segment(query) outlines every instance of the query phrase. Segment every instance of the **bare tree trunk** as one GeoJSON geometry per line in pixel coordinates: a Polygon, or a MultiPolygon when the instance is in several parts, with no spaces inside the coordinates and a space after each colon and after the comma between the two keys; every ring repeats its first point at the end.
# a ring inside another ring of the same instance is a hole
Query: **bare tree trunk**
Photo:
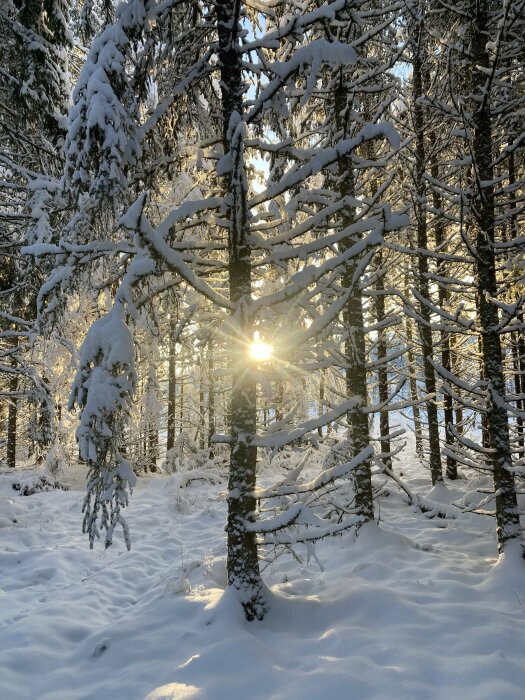
{"type": "MultiPolygon", "coordinates": [[[[488,416],[486,408],[485,406],[481,414],[482,447],[486,449],[490,449],[490,440],[488,424],[488,416]]],[[[478,349],[479,353],[478,357],[480,378],[486,381],[486,374],[483,357],[483,343],[481,335],[478,338],[478,349]]],[[[479,301],[478,303],[478,309],[479,307],[479,301]]]]}
{"type": "MultiPolygon", "coordinates": [[[[517,396],[525,396],[525,343],[523,339],[523,332],[520,331],[513,334],[512,347],[514,370],[514,385],[517,396]]],[[[525,447],[525,439],[524,420],[519,414],[516,421],[517,426],[518,446],[521,448],[525,447]]],[[[516,408],[521,412],[525,411],[525,400],[519,397],[516,401],[516,408]]],[[[520,314],[517,319],[523,324],[523,315],[520,314]]]]}
{"type": "Polygon", "coordinates": [[[179,434],[183,432],[184,408],[184,391],[185,387],[184,380],[184,360],[181,351],[179,378],[178,385],[179,383],[179,434]]]}
{"type": "Polygon", "coordinates": [[[205,447],[206,437],[206,433],[205,416],[206,412],[205,401],[205,381],[204,358],[202,349],[201,349],[198,361],[199,373],[199,410],[198,423],[199,447],[202,451],[205,447]]]}
{"type": "Polygon", "coordinates": [[[275,402],[275,421],[278,422],[282,420],[284,415],[283,409],[284,397],[284,381],[278,379],[277,383],[275,395],[276,395],[275,402]]]}
{"type": "Polygon", "coordinates": [[[148,467],[150,472],[157,472],[158,448],[159,444],[158,437],[158,430],[154,420],[152,420],[149,427],[148,434],[148,467]]]}
{"type": "Polygon", "coordinates": [[[17,395],[19,384],[19,379],[18,374],[13,374],[9,382],[9,393],[10,393],[7,424],[7,467],[14,470],[16,466],[17,431],[17,423],[18,401],[17,395]]]}
{"type": "Polygon", "coordinates": [[[212,336],[210,335],[207,342],[208,375],[208,446],[212,447],[212,439],[216,429],[215,426],[215,390],[214,367],[213,344],[212,336]]]}
{"type": "Polygon", "coordinates": [[[177,327],[177,317],[170,319],[169,340],[169,353],[168,376],[168,397],[167,420],[167,443],[166,448],[168,451],[173,448],[175,440],[176,424],[176,354],[175,332],[177,327]]]}
{"type": "MultiPolygon", "coordinates": [[[[457,433],[461,436],[463,433],[463,421],[464,417],[463,412],[463,407],[460,401],[455,401],[453,405],[454,409],[455,428],[457,433]]],[[[459,366],[458,345],[453,335],[450,338],[450,354],[452,371],[457,374],[460,370],[459,366]]],[[[458,395],[461,395],[461,390],[457,388],[458,395]]]]}
{"type": "MultiPolygon", "coordinates": [[[[412,411],[414,426],[416,454],[422,461],[424,456],[421,418],[420,414],[417,381],[417,370],[413,348],[413,335],[411,321],[408,316],[405,320],[405,329],[408,348],[407,355],[409,375],[409,383],[412,406],[412,411]]],[[[408,296],[408,274],[405,278],[405,295],[408,296]]]]}
{"type": "MultiPolygon", "coordinates": [[[[389,398],[388,385],[388,367],[385,359],[387,356],[387,346],[384,327],[378,330],[377,353],[377,358],[378,362],[384,361],[378,368],[378,385],[379,403],[382,405],[387,403],[389,398]]],[[[377,263],[377,267],[380,272],[376,286],[375,305],[375,311],[377,323],[381,324],[386,320],[384,274],[381,270],[383,261],[381,249],[376,254],[377,263]]],[[[384,463],[388,468],[392,469],[392,460],[389,454],[391,450],[390,441],[388,437],[390,431],[389,418],[389,414],[387,410],[381,409],[379,415],[380,441],[382,457],[384,463]]]]}
{"type": "Polygon", "coordinates": [[[493,144],[490,98],[486,90],[487,75],[490,70],[490,62],[486,47],[486,38],[489,34],[486,0],[471,0],[472,62],[472,97],[473,155],[476,177],[472,207],[472,212],[476,230],[476,259],[479,315],[481,328],[482,357],[487,388],[488,407],[487,412],[487,430],[491,450],[490,457],[496,494],[496,517],[499,548],[503,550],[509,541],[521,537],[517,498],[512,470],[512,459],[507,410],[505,406],[505,384],[501,343],[498,330],[499,316],[497,306],[491,301],[497,294],[496,262],[494,250],[495,232],[495,207],[492,152],[493,144]]]}
{"type": "Polygon", "coordinates": [[[417,256],[418,290],[422,298],[419,308],[421,321],[418,325],[422,349],[425,389],[430,398],[425,402],[428,421],[430,473],[433,485],[443,480],[440,449],[438,413],[436,399],[436,380],[435,371],[431,361],[434,352],[431,324],[431,312],[425,301],[430,299],[430,293],[428,276],[429,268],[426,250],[428,246],[427,215],[425,204],[426,195],[425,166],[426,161],[425,140],[425,111],[420,101],[423,96],[423,64],[422,47],[424,39],[423,23],[421,18],[412,28],[414,38],[412,42],[413,54],[413,101],[414,123],[416,141],[415,186],[416,190],[415,211],[417,223],[417,240],[418,252],[417,256]]]}
{"type": "MultiPolygon", "coordinates": [[[[352,458],[370,446],[370,437],[368,415],[365,410],[368,404],[366,361],[366,345],[364,325],[362,293],[356,275],[357,261],[351,261],[344,266],[341,283],[344,289],[353,289],[343,309],[343,325],[346,333],[345,348],[345,367],[346,395],[357,399],[356,406],[347,412],[348,437],[352,458]]],[[[354,473],[355,487],[356,491],[355,502],[357,512],[367,520],[373,520],[374,510],[371,476],[371,458],[363,460],[354,473]]],[[[350,111],[349,96],[345,88],[342,70],[334,92],[334,108],[337,132],[342,138],[349,137],[350,111]]],[[[341,197],[351,199],[355,194],[353,167],[351,157],[342,157],[338,162],[339,178],[339,189],[341,197]]],[[[341,224],[343,229],[349,227],[354,221],[354,211],[349,207],[342,213],[341,224]]],[[[341,242],[341,250],[348,249],[355,241],[348,239],[341,242]]]]}
{"type": "Polygon", "coordinates": [[[247,620],[262,619],[267,609],[259,567],[256,534],[245,526],[252,519],[257,506],[253,494],[256,484],[256,448],[252,443],[256,430],[256,385],[254,372],[246,371],[246,339],[253,339],[253,323],[249,310],[252,288],[251,250],[247,212],[242,135],[236,128],[243,116],[243,96],[244,90],[242,56],[239,48],[241,28],[241,3],[234,0],[218,0],[216,4],[217,26],[219,39],[218,56],[221,73],[223,140],[224,153],[232,153],[232,172],[224,178],[224,187],[228,202],[229,215],[228,264],[230,300],[235,304],[235,310],[230,319],[232,385],[231,400],[231,440],[227,531],[227,558],[228,584],[237,589],[247,620]]]}
{"type": "MultiPolygon", "coordinates": [[[[324,412],[325,388],[325,370],[321,368],[320,372],[319,391],[319,399],[318,416],[321,417],[324,412]]],[[[323,430],[322,426],[318,426],[317,431],[319,437],[323,438],[323,430]]]]}
{"type": "MultiPolygon", "coordinates": [[[[525,393],[525,342],[523,336],[523,330],[524,318],[521,312],[517,318],[523,329],[513,334],[512,348],[514,367],[514,382],[516,394],[523,396],[525,393]]],[[[515,238],[519,236],[519,225],[517,219],[517,203],[513,200],[508,204],[511,211],[510,226],[511,238],[515,238]]],[[[518,444],[519,448],[525,448],[525,429],[523,417],[518,416],[516,421],[517,425],[518,444]]],[[[516,177],[515,154],[512,150],[509,156],[509,186],[513,187],[516,183],[516,177]]],[[[525,411],[525,400],[522,398],[516,400],[516,408],[521,412],[525,411]]]]}
{"type": "MultiPolygon", "coordinates": [[[[445,444],[450,447],[454,444],[453,430],[454,422],[454,415],[452,398],[449,393],[443,391],[444,418],[445,424],[445,444]]],[[[434,209],[437,217],[435,229],[435,237],[436,247],[440,248],[443,244],[445,240],[445,228],[442,216],[443,200],[437,191],[434,188],[432,193],[434,209]]],[[[450,334],[441,330],[441,361],[442,365],[446,371],[451,372],[452,368],[450,342],[450,334]]],[[[456,480],[458,476],[457,461],[449,454],[446,455],[446,477],[451,480],[456,480]]],[[[441,283],[438,289],[438,301],[441,308],[446,306],[449,296],[448,292],[441,283]]],[[[439,175],[437,163],[433,163],[431,167],[431,174],[434,181],[438,180],[439,175]]],[[[446,276],[445,262],[440,265],[439,271],[439,275],[446,276]]]]}

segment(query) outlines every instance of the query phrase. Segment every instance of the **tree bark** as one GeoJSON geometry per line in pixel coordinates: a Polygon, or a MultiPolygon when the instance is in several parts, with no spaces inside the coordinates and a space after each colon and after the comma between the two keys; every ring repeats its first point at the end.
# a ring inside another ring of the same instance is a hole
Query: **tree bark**
{"type": "Polygon", "coordinates": [[[199,373],[199,410],[198,423],[199,445],[199,449],[203,450],[205,448],[206,436],[206,425],[205,416],[206,412],[205,399],[205,381],[204,354],[201,348],[198,361],[199,373]]]}
{"type": "Polygon", "coordinates": [[[432,485],[443,480],[440,449],[438,413],[436,399],[436,382],[435,371],[431,361],[434,351],[432,334],[430,308],[423,302],[430,299],[430,293],[428,277],[429,269],[427,253],[428,243],[427,216],[425,203],[426,195],[425,167],[426,161],[425,138],[425,111],[420,101],[424,94],[423,81],[423,59],[422,54],[423,24],[421,20],[412,30],[415,36],[412,43],[413,51],[413,101],[414,125],[416,141],[415,184],[416,193],[415,210],[417,225],[417,240],[418,252],[417,256],[418,290],[423,300],[418,307],[421,321],[418,325],[422,351],[425,389],[430,398],[426,401],[429,441],[429,459],[432,485]]]}
{"type": "Polygon", "coordinates": [[[229,299],[236,305],[230,320],[232,386],[231,401],[231,440],[227,532],[227,560],[228,584],[237,589],[247,620],[262,619],[267,609],[259,567],[256,534],[245,526],[252,520],[257,505],[253,494],[256,484],[256,448],[252,443],[256,430],[256,385],[254,372],[247,368],[246,343],[253,339],[253,323],[249,310],[252,288],[252,274],[242,136],[239,132],[243,113],[243,96],[242,57],[239,49],[241,29],[241,3],[234,0],[218,0],[216,6],[219,43],[218,54],[221,76],[223,144],[224,153],[232,153],[232,172],[224,177],[224,189],[228,204],[229,233],[228,242],[229,299]]]}
{"type": "MultiPolygon", "coordinates": [[[[389,414],[387,410],[380,410],[379,416],[380,443],[383,462],[390,470],[392,467],[392,460],[390,456],[391,446],[388,436],[390,432],[389,418],[389,414]]],[[[380,324],[384,322],[386,318],[385,292],[384,281],[384,273],[380,271],[383,261],[381,249],[377,254],[377,267],[380,272],[376,286],[375,309],[377,323],[380,324]]],[[[378,385],[379,403],[382,405],[387,403],[389,395],[388,390],[388,367],[386,361],[378,369],[378,385]]],[[[388,351],[384,328],[378,329],[377,354],[377,361],[385,360],[388,351]]]]}
{"type": "MultiPolygon", "coordinates": [[[[344,266],[341,282],[343,289],[353,289],[343,309],[343,326],[346,334],[345,347],[345,370],[346,396],[358,399],[356,406],[347,412],[348,438],[352,458],[370,446],[370,437],[368,415],[365,410],[368,403],[366,360],[366,345],[364,325],[362,293],[356,275],[357,261],[351,261],[344,266]]],[[[354,472],[355,488],[355,504],[357,513],[367,520],[373,520],[374,510],[371,476],[371,458],[364,460],[354,472]]],[[[349,99],[341,71],[334,93],[334,109],[337,133],[343,138],[349,138],[349,118],[350,112],[349,99]]],[[[351,156],[341,157],[338,163],[339,179],[339,193],[342,198],[355,196],[355,187],[353,169],[351,156]]],[[[347,207],[341,215],[341,228],[346,228],[352,224],[355,218],[353,208],[347,207]]],[[[341,242],[341,250],[345,250],[352,246],[354,240],[348,239],[341,242]]]]}
{"type": "MultiPolygon", "coordinates": [[[[407,355],[408,364],[410,393],[412,404],[412,411],[414,426],[415,441],[416,453],[422,461],[424,457],[423,446],[422,428],[419,404],[418,390],[416,377],[417,375],[417,370],[413,347],[413,335],[411,321],[408,316],[405,320],[405,328],[408,348],[407,355]]],[[[405,295],[408,295],[408,275],[406,275],[405,282],[405,295]]]]}
{"type": "Polygon", "coordinates": [[[169,339],[169,353],[168,376],[168,387],[167,430],[167,443],[166,447],[168,451],[173,448],[175,440],[176,424],[176,345],[174,336],[177,326],[177,318],[170,318],[169,339]]]}
{"type": "Polygon", "coordinates": [[[212,439],[215,433],[215,391],[214,368],[213,345],[212,337],[210,336],[207,342],[208,375],[208,447],[212,447],[212,439]]]}
{"type": "Polygon", "coordinates": [[[16,468],[17,429],[18,400],[17,395],[19,383],[19,378],[17,374],[13,374],[9,382],[9,391],[10,395],[8,412],[7,431],[7,465],[11,470],[16,468]]]}
{"type": "Polygon", "coordinates": [[[502,552],[509,541],[521,537],[517,498],[512,470],[512,460],[507,410],[505,404],[505,382],[503,368],[503,358],[500,335],[498,331],[499,321],[498,309],[491,300],[497,296],[496,262],[494,249],[495,235],[495,206],[492,151],[493,145],[490,97],[486,90],[486,76],[491,66],[485,43],[490,29],[488,22],[486,0],[471,0],[471,45],[472,59],[471,76],[473,144],[473,155],[476,179],[471,210],[476,231],[476,256],[478,303],[481,332],[482,358],[487,389],[487,431],[491,452],[489,456],[492,469],[496,496],[496,517],[499,548],[502,552]]]}
{"type": "MultiPolygon", "coordinates": [[[[449,393],[443,390],[443,405],[445,428],[445,444],[450,447],[454,444],[453,430],[454,420],[453,401],[449,393]]],[[[443,207],[442,197],[434,188],[432,193],[434,209],[437,217],[435,228],[435,237],[436,247],[440,249],[445,241],[445,227],[441,214],[443,207]]],[[[452,372],[452,368],[450,340],[450,334],[445,331],[441,331],[441,363],[446,371],[452,372]]],[[[446,475],[448,479],[455,481],[458,477],[457,461],[448,453],[446,459],[446,475]]],[[[445,307],[449,298],[448,290],[440,283],[438,289],[438,301],[441,308],[445,307]]],[[[439,173],[437,163],[433,163],[431,167],[431,174],[434,181],[438,180],[439,173]]],[[[443,261],[439,267],[439,274],[444,277],[446,273],[445,265],[443,261]]]]}
{"type": "Polygon", "coordinates": [[[158,448],[158,430],[153,419],[150,423],[148,433],[148,468],[150,472],[157,472],[158,448]]]}
{"type": "MultiPolygon", "coordinates": [[[[323,414],[324,412],[325,390],[325,370],[321,368],[320,372],[319,391],[319,396],[318,415],[319,419],[323,414]]],[[[317,429],[318,435],[321,439],[323,436],[323,428],[320,424],[317,429]]]]}
{"type": "MultiPolygon", "coordinates": [[[[516,394],[523,396],[525,393],[525,342],[523,336],[524,318],[523,313],[519,313],[517,319],[521,323],[522,330],[513,333],[512,348],[514,367],[514,382],[516,394]]],[[[516,238],[519,236],[519,226],[517,218],[517,203],[513,200],[508,204],[511,210],[510,225],[510,238],[516,238]]],[[[518,416],[516,422],[519,448],[525,448],[525,429],[523,417],[518,416]]],[[[515,155],[513,150],[509,157],[509,186],[514,186],[516,183],[516,174],[515,155]]],[[[520,412],[525,412],[525,400],[522,398],[516,400],[516,407],[520,412]]]]}
{"type": "Polygon", "coordinates": [[[185,388],[184,379],[184,360],[183,355],[181,349],[181,354],[179,366],[179,378],[178,382],[179,388],[179,434],[183,432],[183,428],[184,424],[183,422],[184,416],[184,392],[185,388]]]}

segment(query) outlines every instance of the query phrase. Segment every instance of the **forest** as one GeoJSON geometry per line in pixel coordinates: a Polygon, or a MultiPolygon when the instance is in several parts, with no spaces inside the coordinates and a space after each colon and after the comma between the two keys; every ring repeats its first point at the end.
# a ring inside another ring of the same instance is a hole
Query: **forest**
{"type": "MultiPolygon", "coordinates": [[[[155,684],[97,685],[90,675],[77,695],[67,678],[38,691],[11,657],[0,671],[11,700],[246,698],[317,700],[323,695],[369,699],[448,698],[461,687],[466,698],[522,698],[524,641],[515,624],[525,609],[525,24],[524,0],[50,0],[0,0],[0,536],[8,591],[54,585],[61,579],[91,615],[78,583],[96,574],[129,585],[148,570],[145,540],[164,529],[155,546],[179,573],[152,573],[163,605],[152,615],[169,616],[168,596],[205,596],[210,576],[222,592],[213,613],[243,648],[249,635],[278,634],[277,617],[303,619],[298,607],[316,596],[314,578],[324,572],[322,596],[335,625],[341,611],[332,604],[366,565],[372,601],[367,624],[381,626],[380,560],[394,576],[397,556],[441,557],[435,580],[457,564],[495,617],[485,622],[488,638],[503,614],[507,625],[500,647],[468,655],[515,654],[505,675],[487,667],[484,690],[472,690],[476,671],[454,684],[391,681],[383,668],[380,685],[365,688],[335,674],[332,684],[277,691],[268,668],[258,681],[232,692],[209,672],[223,660],[210,656],[199,688],[190,673],[154,692],[155,684]],[[70,538],[80,570],[66,583],[67,560],[28,564],[27,579],[13,573],[29,551],[56,552],[70,538]],[[200,546],[203,555],[194,565],[190,553],[200,546]]],[[[444,583],[439,604],[469,599],[444,583]]],[[[90,655],[106,658],[111,644],[101,636],[90,655]]],[[[417,644],[431,656],[445,653],[429,645],[423,632],[417,644]]],[[[7,625],[18,620],[5,597],[7,625]]],[[[259,668],[260,657],[252,649],[245,661],[259,668]]],[[[400,595],[420,599],[398,580],[400,595]]],[[[400,601],[387,608],[404,620],[400,601]]],[[[306,628],[298,622],[292,648],[306,628]]],[[[346,636],[353,635],[351,602],[346,636]]],[[[436,677],[450,673],[450,657],[436,677]]],[[[321,663],[318,678],[331,677],[321,663]]]]}

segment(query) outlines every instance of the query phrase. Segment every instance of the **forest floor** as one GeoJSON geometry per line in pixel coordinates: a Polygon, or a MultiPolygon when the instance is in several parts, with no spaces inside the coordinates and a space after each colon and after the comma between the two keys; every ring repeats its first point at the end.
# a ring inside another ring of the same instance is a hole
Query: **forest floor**
{"type": "MultiPolygon", "coordinates": [[[[245,623],[238,603],[225,593],[225,485],[195,481],[182,489],[180,474],[140,479],[126,515],[132,533],[132,550],[127,552],[120,538],[106,553],[100,544],[91,552],[81,531],[82,477],[77,467],[64,475],[73,488],[21,497],[11,486],[21,473],[0,475],[0,695],[3,700],[432,700],[524,700],[525,691],[525,565],[514,550],[498,561],[493,518],[464,512],[457,519],[430,519],[406,503],[393,483],[386,484],[390,494],[380,500],[379,524],[363,526],[356,540],[352,533],[318,542],[313,557],[297,546],[300,561],[283,555],[265,569],[271,609],[263,622],[245,623]]],[[[478,477],[433,489],[418,459],[402,456],[403,477],[415,492],[444,504],[479,502],[484,496],[475,490],[489,482],[478,477]]]]}

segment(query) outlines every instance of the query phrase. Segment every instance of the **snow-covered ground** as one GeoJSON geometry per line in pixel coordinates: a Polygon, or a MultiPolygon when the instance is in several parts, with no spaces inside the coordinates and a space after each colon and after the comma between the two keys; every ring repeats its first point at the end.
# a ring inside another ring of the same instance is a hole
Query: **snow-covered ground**
{"type": "MultiPolygon", "coordinates": [[[[194,482],[181,490],[179,475],[140,480],[126,514],[132,532],[132,550],[128,553],[120,540],[105,553],[100,546],[91,552],[80,531],[82,487],[78,472],[69,473],[72,491],[54,491],[21,498],[11,487],[14,475],[0,476],[0,700],[330,700],[452,700],[523,700],[525,693],[525,564],[512,555],[498,562],[493,519],[468,513],[454,520],[429,519],[404,503],[393,484],[379,505],[380,524],[363,526],[356,541],[351,533],[317,543],[315,556],[300,562],[284,555],[264,571],[270,589],[271,612],[263,622],[245,623],[240,606],[225,589],[224,486],[194,482]]],[[[484,497],[474,491],[480,480],[432,490],[417,460],[403,457],[404,478],[417,493],[447,504],[462,498],[471,503],[484,497]]]]}

